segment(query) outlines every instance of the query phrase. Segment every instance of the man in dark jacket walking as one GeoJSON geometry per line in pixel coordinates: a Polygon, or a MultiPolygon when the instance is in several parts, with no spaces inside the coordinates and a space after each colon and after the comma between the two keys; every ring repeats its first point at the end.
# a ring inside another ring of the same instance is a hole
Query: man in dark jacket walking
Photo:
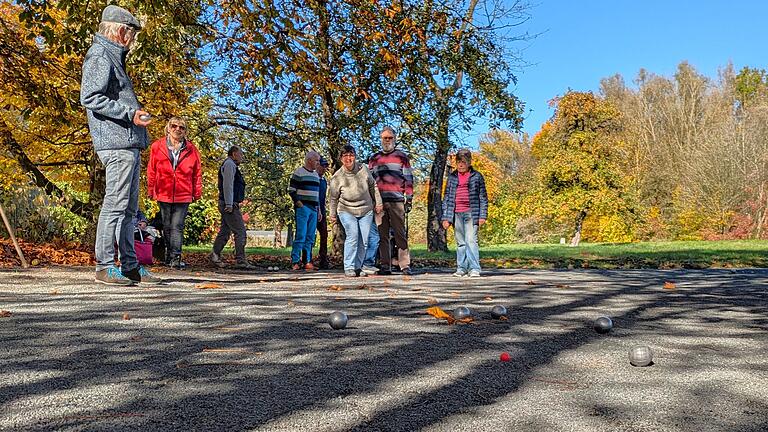
{"type": "Polygon", "coordinates": [[[80,99],[82,105],[86,108],[89,127],[95,151],[105,168],[105,195],[97,226],[95,250],[96,262],[96,282],[117,285],[130,285],[136,282],[156,283],[161,280],[138,264],[134,246],[132,221],[138,209],[140,166],[140,151],[147,147],[148,139],[146,127],[150,122],[148,113],[142,110],[133,89],[132,83],[126,72],[126,57],[141,26],[138,20],[126,10],[110,4],[103,11],[98,33],[95,35],[93,44],[86,54],[83,66],[80,99]],[[121,269],[116,269],[114,257],[114,245],[116,241],[118,246],[121,269]]]}
{"type": "Polygon", "coordinates": [[[223,266],[221,259],[221,253],[224,247],[229,240],[230,234],[234,233],[236,268],[249,270],[255,267],[247,261],[245,254],[246,229],[240,208],[240,204],[244,201],[246,184],[239,168],[243,158],[242,150],[238,147],[234,146],[228,150],[228,157],[219,169],[218,180],[218,188],[219,194],[218,207],[221,214],[221,225],[215,240],[210,258],[213,263],[219,267],[223,266]]]}

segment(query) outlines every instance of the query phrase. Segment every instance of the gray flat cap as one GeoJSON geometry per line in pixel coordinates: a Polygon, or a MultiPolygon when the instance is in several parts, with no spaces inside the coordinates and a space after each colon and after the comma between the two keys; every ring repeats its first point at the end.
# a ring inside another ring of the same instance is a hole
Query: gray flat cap
{"type": "Polygon", "coordinates": [[[142,28],[140,22],[129,12],[125,9],[115,5],[108,5],[102,12],[101,22],[110,22],[124,24],[138,30],[142,28]]]}

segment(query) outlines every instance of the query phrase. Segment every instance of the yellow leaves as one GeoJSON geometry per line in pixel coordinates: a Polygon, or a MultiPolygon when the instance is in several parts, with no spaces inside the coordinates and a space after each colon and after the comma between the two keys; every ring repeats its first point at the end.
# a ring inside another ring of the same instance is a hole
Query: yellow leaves
{"type": "Polygon", "coordinates": [[[195,285],[195,288],[198,289],[202,290],[207,289],[221,289],[224,287],[222,283],[212,282],[202,282],[204,283],[199,283],[195,285]]]}
{"type": "Polygon", "coordinates": [[[430,315],[438,319],[445,319],[449,324],[453,324],[457,321],[451,315],[446,312],[441,308],[437,306],[434,306],[427,309],[426,312],[430,315]]]}

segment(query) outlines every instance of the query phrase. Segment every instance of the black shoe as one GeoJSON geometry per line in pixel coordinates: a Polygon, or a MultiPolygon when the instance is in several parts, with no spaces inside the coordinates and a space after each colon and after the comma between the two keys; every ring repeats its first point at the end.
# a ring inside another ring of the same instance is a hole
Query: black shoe
{"type": "Polygon", "coordinates": [[[404,276],[412,276],[413,274],[410,268],[411,267],[406,267],[401,270],[401,271],[404,276]]]}
{"type": "Polygon", "coordinates": [[[387,276],[392,275],[392,271],[390,270],[381,269],[378,271],[378,275],[385,276],[387,276]]]}

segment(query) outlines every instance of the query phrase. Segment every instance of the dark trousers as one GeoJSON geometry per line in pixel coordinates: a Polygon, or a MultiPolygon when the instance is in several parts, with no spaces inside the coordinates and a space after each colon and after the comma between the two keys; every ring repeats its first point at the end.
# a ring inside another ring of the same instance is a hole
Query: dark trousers
{"type": "Polygon", "coordinates": [[[235,256],[238,263],[246,262],[245,253],[245,247],[247,235],[246,230],[240,209],[239,203],[234,203],[233,208],[231,213],[225,212],[225,203],[219,200],[218,205],[221,216],[221,225],[218,233],[215,239],[213,247],[213,252],[220,256],[223,249],[229,240],[231,234],[234,233],[235,251],[235,256]]]}
{"type": "Polygon", "coordinates": [[[327,266],[328,262],[328,252],[327,248],[328,236],[328,226],[326,218],[326,215],[323,215],[322,221],[318,222],[318,229],[320,241],[319,248],[319,258],[321,266],[327,266]]]}
{"type": "Polygon", "coordinates": [[[410,266],[410,256],[408,246],[407,235],[405,225],[405,210],[403,202],[384,202],[384,210],[382,214],[382,222],[378,227],[380,237],[379,250],[379,256],[381,263],[381,268],[387,270],[391,269],[391,260],[392,256],[389,232],[391,227],[394,233],[394,240],[398,250],[398,264],[401,269],[406,268],[410,266]]]}
{"type": "Polygon", "coordinates": [[[183,239],[184,223],[188,211],[189,203],[168,203],[158,202],[163,223],[163,235],[165,239],[167,247],[167,251],[165,257],[167,263],[180,257],[181,255],[183,239]]]}

